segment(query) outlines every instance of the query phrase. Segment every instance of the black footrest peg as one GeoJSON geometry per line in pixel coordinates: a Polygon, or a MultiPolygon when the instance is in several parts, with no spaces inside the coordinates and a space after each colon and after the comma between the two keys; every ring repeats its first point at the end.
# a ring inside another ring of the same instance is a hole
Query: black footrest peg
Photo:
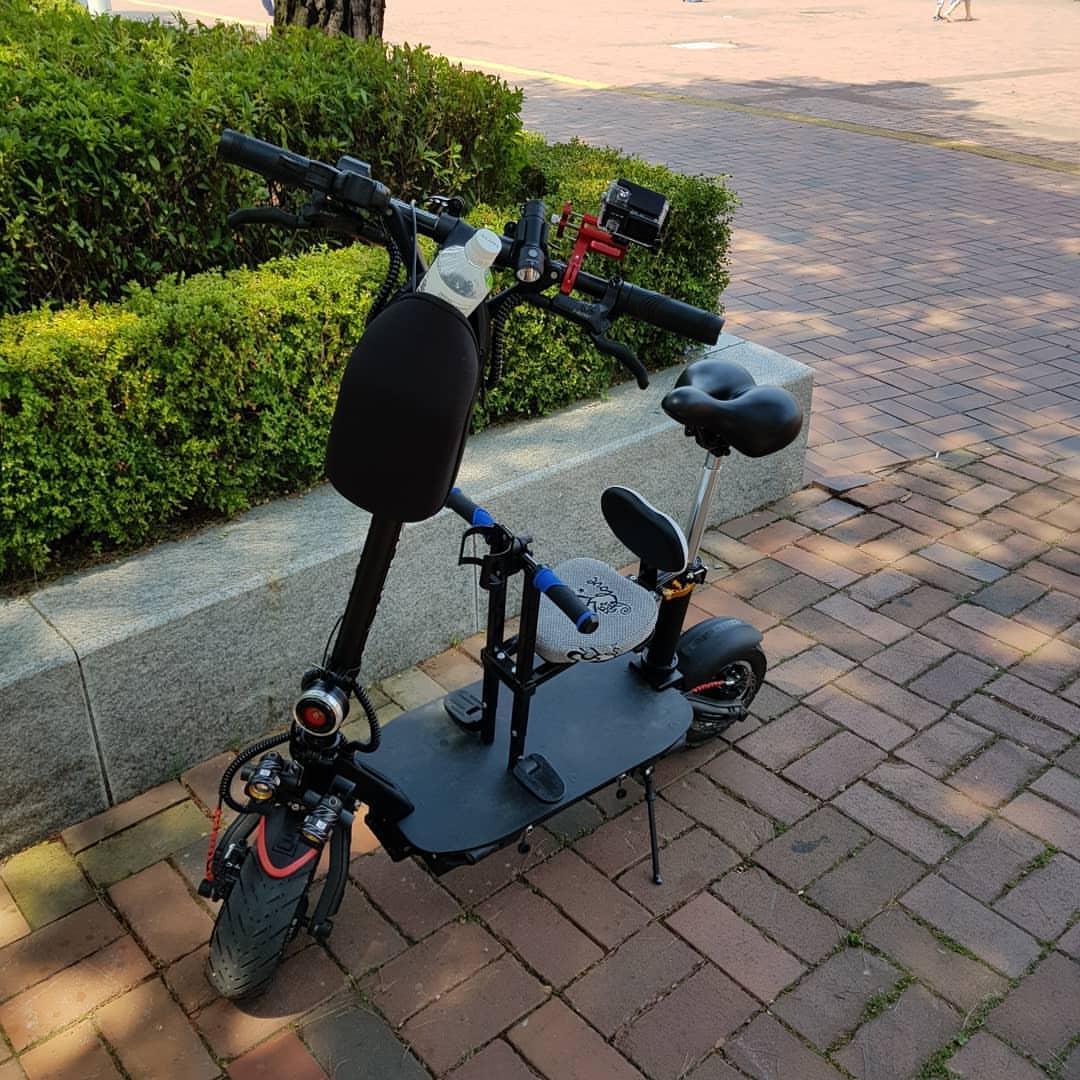
{"type": "Polygon", "coordinates": [[[452,692],[444,698],[444,707],[449,717],[461,730],[471,733],[475,733],[481,731],[483,705],[482,700],[478,695],[468,690],[461,689],[452,692]]]}
{"type": "Polygon", "coordinates": [[[513,775],[528,791],[541,801],[548,803],[558,803],[565,795],[565,784],[554,768],[542,755],[534,753],[519,759],[513,770],[513,775]]]}

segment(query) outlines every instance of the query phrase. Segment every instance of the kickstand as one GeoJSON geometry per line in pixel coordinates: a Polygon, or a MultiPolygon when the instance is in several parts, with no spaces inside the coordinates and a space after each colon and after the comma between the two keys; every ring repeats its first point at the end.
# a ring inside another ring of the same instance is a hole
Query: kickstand
{"type": "Polygon", "coordinates": [[[653,779],[654,765],[649,765],[644,770],[645,794],[649,826],[653,881],[657,885],[663,885],[663,880],[660,874],[657,829],[656,825],[655,802],[656,797],[653,779]]]}

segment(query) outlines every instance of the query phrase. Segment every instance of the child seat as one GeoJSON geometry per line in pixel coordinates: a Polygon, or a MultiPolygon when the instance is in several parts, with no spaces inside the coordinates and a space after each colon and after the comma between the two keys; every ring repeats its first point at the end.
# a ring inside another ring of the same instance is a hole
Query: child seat
{"type": "MultiPolygon", "coordinates": [[[[559,578],[576,593],[599,618],[599,629],[588,635],[580,633],[546,597],[541,600],[535,649],[547,661],[557,663],[571,663],[580,660],[595,662],[606,661],[640,647],[652,634],[658,615],[659,597],[600,560],[574,557],[554,568],[559,578]]],[[[630,488],[617,486],[606,489],[601,498],[602,513],[616,537],[646,564],[656,569],[679,573],[687,564],[687,543],[679,525],[630,488]]]]}

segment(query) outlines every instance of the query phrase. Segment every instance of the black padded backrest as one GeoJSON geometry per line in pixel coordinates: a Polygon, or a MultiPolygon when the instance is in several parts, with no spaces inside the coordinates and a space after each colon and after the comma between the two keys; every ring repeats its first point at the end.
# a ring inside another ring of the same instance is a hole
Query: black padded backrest
{"type": "Polygon", "coordinates": [[[348,362],[340,388],[327,448],[326,474],[338,492],[354,504],[374,514],[402,522],[423,520],[440,511],[453,485],[459,467],[479,383],[480,365],[477,339],[468,321],[447,303],[427,294],[407,293],[392,303],[370,324],[348,362]]]}

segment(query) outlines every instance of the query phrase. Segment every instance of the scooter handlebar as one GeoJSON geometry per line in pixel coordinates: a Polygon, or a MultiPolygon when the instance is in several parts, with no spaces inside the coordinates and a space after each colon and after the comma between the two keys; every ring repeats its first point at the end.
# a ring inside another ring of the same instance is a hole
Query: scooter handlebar
{"type": "Polygon", "coordinates": [[[575,625],[579,632],[586,634],[594,633],[599,627],[599,620],[596,614],[589,609],[581,598],[548,567],[540,565],[533,577],[533,585],[559,608],[575,625]]]}

